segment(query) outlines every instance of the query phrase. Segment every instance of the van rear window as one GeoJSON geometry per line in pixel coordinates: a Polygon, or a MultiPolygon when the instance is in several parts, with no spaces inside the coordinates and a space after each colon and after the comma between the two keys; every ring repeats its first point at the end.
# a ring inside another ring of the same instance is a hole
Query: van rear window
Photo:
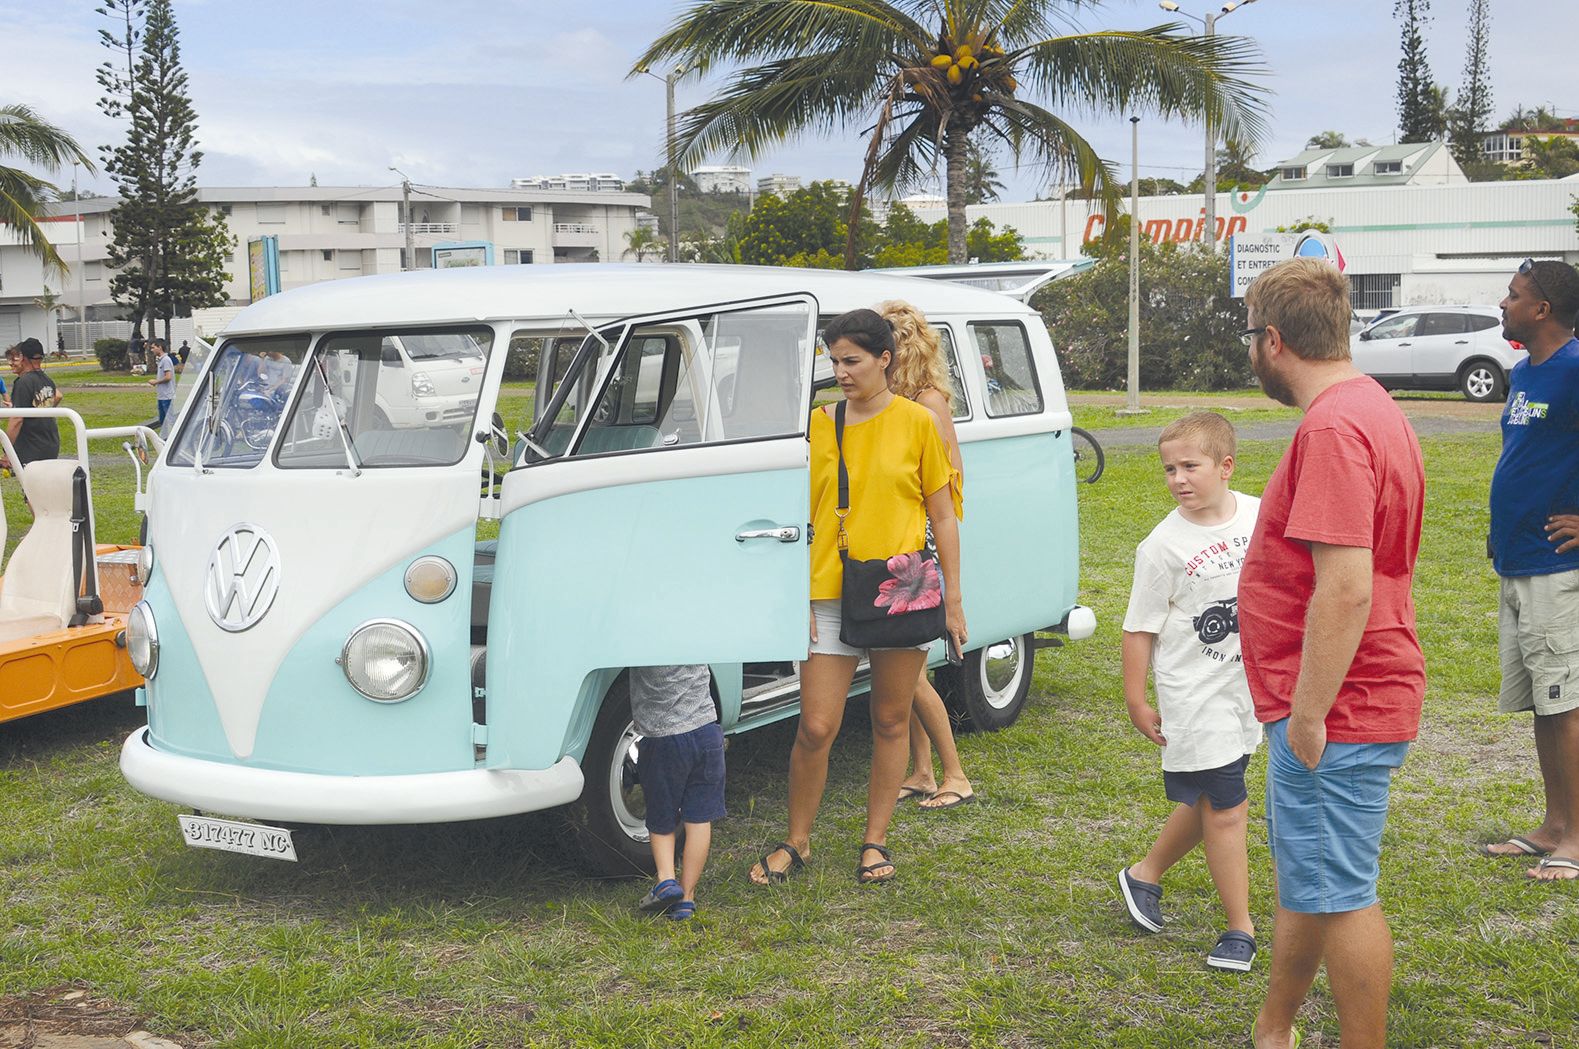
{"type": "Polygon", "coordinates": [[[986,376],[987,400],[987,414],[993,418],[1040,413],[1043,408],[1043,400],[1025,327],[1017,322],[985,322],[970,324],[970,330],[986,376]]]}

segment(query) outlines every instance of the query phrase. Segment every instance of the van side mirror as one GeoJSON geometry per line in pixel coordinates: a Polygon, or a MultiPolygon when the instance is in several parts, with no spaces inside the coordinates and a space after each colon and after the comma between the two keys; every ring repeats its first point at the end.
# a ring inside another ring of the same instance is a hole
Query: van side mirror
{"type": "Polygon", "coordinates": [[[1364,329],[1358,334],[1361,341],[1368,341],[1372,339],[1372,334],[1370,329],[1364,329]]]}
{"type": "Polygon", "coordinates": [[[495,454],[501,458],[508,456],[510,451],[510,445],[509,436],[506,430],[502,416],[499,412],[494,412],[491,417],[489,438],[492,443],[495,454]]]}

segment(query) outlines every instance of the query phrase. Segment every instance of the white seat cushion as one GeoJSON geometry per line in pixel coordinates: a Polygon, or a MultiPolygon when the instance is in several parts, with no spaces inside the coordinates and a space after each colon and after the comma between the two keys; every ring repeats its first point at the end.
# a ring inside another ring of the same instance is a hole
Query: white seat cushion
{"type": "Polygon", "coordinates": [[[6,643],[61,629],[66,625],[58,616],[40,615],[38,616],[0,616],[0,643],[6,643]]]}

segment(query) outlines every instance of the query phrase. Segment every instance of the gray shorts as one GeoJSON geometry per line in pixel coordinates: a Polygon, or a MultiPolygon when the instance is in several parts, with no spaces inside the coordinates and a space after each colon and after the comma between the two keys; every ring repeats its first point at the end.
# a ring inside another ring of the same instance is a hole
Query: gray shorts
{"type": "Polygon", "coordinates": [[[1502,675],[1499,710],[1506,713],[1532,711],[1541,716],[1558,715],[1579,707],[1579,569],[1555,574],[1500,578],[1499,641],[1502,675]]]}
{"type": "MultiPolygon", "coordinates": [[[[817,630],[817,641],[809,643],[809,654],[861,657],[866,655],[866,650],[855,648],[844,643],[840,636],[842,622],[841,603],[837,598],[811,601],[811,607],[817,630]]],[[[925,651],[930,649],[932,642],[916,646],[918,650],[925,651]]]]}

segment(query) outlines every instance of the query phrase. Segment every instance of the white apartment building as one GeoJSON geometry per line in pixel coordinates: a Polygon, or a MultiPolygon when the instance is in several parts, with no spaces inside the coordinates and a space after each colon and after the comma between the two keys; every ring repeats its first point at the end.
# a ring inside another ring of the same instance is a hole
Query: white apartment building
{"type": "Polygon", "coordinates": [[[802,180],[797,176],[776,173],[757,179],[757,190],[759,194],[772,194],[782,198],[787,198],[802,187],[802,180]]]}
{"type": "Polygon", "coordinates": [[[751,169],[745,167],[730,165],[713,165],[698,167],[689,172],[700,192],[738,193],[745,194],[751,192],[751,169]]]}
{"type": "MultiPolygon", "coordinates": [[[[251,302],[247,243],[264,235],[278,238],[280,291],[325,280],[402,270],[409,220],[417,269],[432,267],[435,250],[462,244],[497,265],[620,261],[649,196],[608,190],[412,188],[410,219],[402,215],[402,189],[397,187],[347,187],[201,188],[199,201],[225,215],[236,241],[226,293],[231,306],[251,302]]],[[[116,201],[108,198],[56,204],[42,224],[71,271],[63,278],[45,274],[40,262],[21,248],[13,232],[0,226],[0,347],[32,335],[53,345],[55,324],[33,301],[47,289],[57,295],[62,320],[73,321],[84,308],[89,320],[104,323],[79,337],[74,323],[63,325],[68,348],[75,350],[106,334],[124,334],[130,326],[112,323],[120,311],[111,300],[108,248],[113,231],[109,215],[116,201]]]]}
{"type": "Polygon", "coordinates": [[[613,173],[571,173],[558,175],[536,176],[512,179],[512,189],[548,189],[581,192],[624,192],[625,181],[613,173]]]}

